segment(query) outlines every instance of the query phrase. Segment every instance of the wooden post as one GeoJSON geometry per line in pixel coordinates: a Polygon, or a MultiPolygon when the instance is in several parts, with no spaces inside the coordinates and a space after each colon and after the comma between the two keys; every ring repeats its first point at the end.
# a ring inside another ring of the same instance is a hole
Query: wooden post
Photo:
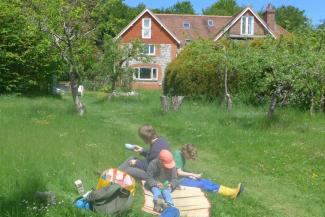
{"type": "Polygon", "coordinates": [[[176,111],[179,109],[183,101],[184,97],[185,96],[173,96],[172,98],[172,102],[173,110],[176,111]]]}
{"type": "Polygon", "coordinates": [[[168,112],[169,110],[170,105],[169,100],[170,99],[166,96],[160,96],[160,100],[161,104],[162,107],[164,112],[168,112]]]}

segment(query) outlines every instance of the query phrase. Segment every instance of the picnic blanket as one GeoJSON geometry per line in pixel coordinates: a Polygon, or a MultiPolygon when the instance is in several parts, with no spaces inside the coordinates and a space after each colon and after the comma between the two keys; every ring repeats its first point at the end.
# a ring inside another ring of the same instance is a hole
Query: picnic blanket
{"type": "MultiPolygon", "coordinates": [[[[181,187],[185,189],[179,190],[175,190],[172,194],[173,199],[175,207],[179,209],[181,216],[192,217],[210,217],[210,208],[211,206],[209,201],[202,190],[198,188],[190,187],[181,187]]],[[[153,209],[153,196],[151,192],[144,188],[143,184],[142,186],[144,193],[144,205],[142,209],[144,211],[151,214],[158,215],[153,209]]]]}

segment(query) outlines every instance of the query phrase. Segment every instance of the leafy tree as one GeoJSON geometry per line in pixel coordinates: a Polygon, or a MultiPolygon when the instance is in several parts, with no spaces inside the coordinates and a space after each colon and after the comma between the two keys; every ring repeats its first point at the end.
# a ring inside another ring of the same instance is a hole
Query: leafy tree
{"type": "Polygon", "coordinates": [[[134,61],[148,62],[150,60],[149,56],[145,55],[144,52],[145,47],[139,40],[135,40],[128,44],[122,44],[119,40],[115,40],[110,36],[105,36],[104,41],[103,52],[97,65],[95,72],[104,76],[104,78],[108,78],[110,85],[110,92],[108,96],[109,100],[113,96],[116,89],[118,83],[127,88],[129,88],[130,83],[133,79],[133,74],[134,70],[129,65],[129,61],[133,60],[134,61]]]}
{"type": "Polygon", "coordinates": [[[305,12],[304,10],[300,10],[300,9],[293,6],[282,6],[277,8],[276,9],[276,23],[283,27],[290,32],[293,32],[298,30],[301,29],[311,28],[311,24],[309,19],[306,17],[305,12]]]}
{"type": "Polygon", "coordinates": [[[203,14],[206,15],[217,15],[228,16],[232,16],[242,10],[242,8],[238,6],[236,0],[219,0],[213,4],[205,9],[203,9],[203,14]]]}
{"type": "Polygon", "coordinates": [[[89,24],[90,14],[87,13],[86,6],[82,1],[74,0],[69,1],[57,0],[30,0],[27,4],[33,14],[32,21],[37,22],[41,31],[47,34],[49,38],[56,47],[58,52],[64,61],[68,71],[73,101],[76,109],[79,115],[83,115],[85,110],[85,105],[81,102],[81,98],[78,94],[79,78],[80,78],[79,67],[81,64],[81,58],[83,53],[87,52],[87,43],[88,39],[86,38],[92,31],[89,24]]]}
{"type": "Polygon", "coordinates": [[[158,9],[153,9],[154,12],[158,13],[175,14],[195,14],[195,11],[191,2],[189,1],[181,1],[183,2],[178,2],[174,5],[170,7],[158,9]]]}
{"type": "Polygon", "coordinates": [[[15,92],[38,91],[47,92],[51,91],[53,77],[60,69],[60,61],[57,55],[52,51],[50,42],[43,34],[39,34],[37,26],[28,20],[24,13],[21,1],[16,1],[2,0],[0,3],[0,45],[0,93],[9,92],[15,92]]]}
{"type": "Polygon", "coordinates": [[[115,37],[125,26],[129,24],[131,20],[139,14],[145,7],[145,5],[141,4],[134,8],[129,7],[121,0],[111,0],[107,1],[98,1],[98,3],[94,9],[92,13],[92,17],[97,25],[96,32],[96,37],[101,43],[103,40],[105,35],[109,35],[115,37]]]}

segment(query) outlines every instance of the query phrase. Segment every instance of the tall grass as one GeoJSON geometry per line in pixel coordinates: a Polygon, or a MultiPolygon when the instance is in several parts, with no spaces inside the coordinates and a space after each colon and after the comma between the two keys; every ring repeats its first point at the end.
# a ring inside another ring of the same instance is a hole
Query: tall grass
{"type": "MultiPolygon", "coordinates": [[[[168,140],[174,150],[185,143],[195,143],[199,149],[199,161],[188,163],[188,168],[198,172],[202,171],[205,177],[224,185],[235,186],[239,182],[244,183],[246,190],[239,200],[235,201],[209,193],[208,196],[212,204],[211,216],[323,216],[325,207],[325,117],[321,114],[313,116],[291,109],[278,109],[276,117],[272,122],[266,119],[266,108],[260,107],[236,106],[232,112],[228,113],[223,106],[213,103],[186,101],[179,112],[163,113],[160,108],[159,92],[142,92],[138,98],[126,97],[116,98],[109,102],[102,93],[88,93],[85,97],[87,112],[84,117],[76,116],[69,95],[61,98],[0,96],[0,146],[1,150],[0,165],[0,216],[92,216],[96,214],[73,209],[72,202],[77,196],[73,183],[75,179],[82,179],[87,190],[93,187],[97,180],[96,172],[119,165],[122,161],[132,154],[123,148],[123,143],[133,143],[144,145],[137,135],[137,128],[145,123],[153,124],[159,135],[168,140]],[[61,203],[56,206],[49,207],[47,211],[41,211],[33,201],[34,191],[54,191],[61,203]]],[[[128,216],[150,216],[141,212],[143,201],[142,190],[138,185],[134,207],[128,216]]]]}

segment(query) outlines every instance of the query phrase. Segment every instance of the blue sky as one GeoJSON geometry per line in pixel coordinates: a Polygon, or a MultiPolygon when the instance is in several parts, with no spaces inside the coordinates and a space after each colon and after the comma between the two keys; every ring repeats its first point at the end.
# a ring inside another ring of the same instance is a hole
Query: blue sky
{"type": "MultiPolygon", "coordinates": [[[[250,5],[257,11],[265,7],[269,3],[277,7],[283,5],[292,5],[300,9],[305,11],[305,15],[311,19],[314,25],[319,25],[320,21],[325,19],[325,0],[237,0],[237,3],[241,6],[250,5]]],[[[156,8],[167,7],[173,5],[177,2],[183,0],[125,0],[125,4],[126,3],[131,6],[135,6],[142,2],[149,8],[156,8]]],[[[194,6],[197,13],[202,13],[202,10],[217,1],[215,0],[190,0],[194,6]]]]}

